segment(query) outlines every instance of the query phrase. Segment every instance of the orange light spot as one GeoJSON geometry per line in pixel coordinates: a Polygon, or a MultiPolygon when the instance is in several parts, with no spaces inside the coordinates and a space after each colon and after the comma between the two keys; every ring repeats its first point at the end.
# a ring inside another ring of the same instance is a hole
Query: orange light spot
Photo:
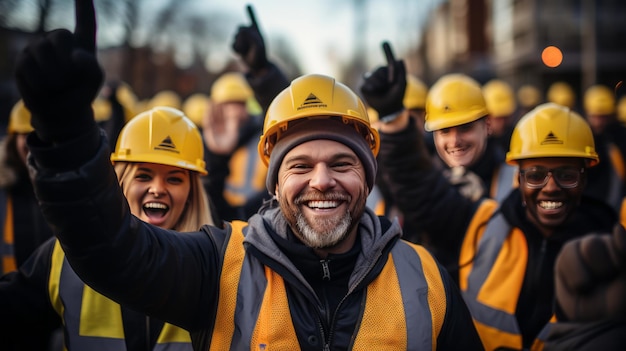
{"type": "Polygon", "coordinates": [[[563,55],[560,49],[555,46],[547,46],[543,51],[541,57],[544,64],[549,67],[557,67],[561,64],[563,59],[563,55]]]}

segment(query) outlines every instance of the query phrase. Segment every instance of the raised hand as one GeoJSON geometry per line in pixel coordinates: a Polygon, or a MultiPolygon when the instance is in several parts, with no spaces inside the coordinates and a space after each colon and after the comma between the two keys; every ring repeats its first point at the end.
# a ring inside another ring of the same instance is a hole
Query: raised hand
{"type": "Polygon", "coordinates": [[[38,137],[45,142],[59,142],[78,136],[95,126],[91,105],[102,85],[104,75],[96,57],[96,21],[93,0],[75,0],[76,18],[76,25],[73,33],[64,29],[58,29],[50,32],[28,45],[18,57],[16,67],[16,83],[26,106],[32,113],[32,124],[38,137]]]}
{"type": "Polygon", "coordinates": [[[235,52],[240,55],[244,62],[252,72],[257,72],[262,70],[268,66],[268,62],[266,54],[266,50],[264,40],[260,32],[252,6],[248,5],[247,10],[251,22],[251,26],[240,26],[235,36],[232,47],[235,52]]]}
{"type": "Polygon", "coordinates": [[[406,70],[403,60],[395,60],[389,44],[385,41],[382,46],[387,60],[387,65],[379,67],[373,72],[366,76],[360,90],[367,104],[376,110],[381,118],[398,113],[404,109],[403,104],[403,100],[406,88],[406,70]]]}
{"type": "Polygon", "coordinates": [[[566,243],[560,253],[555,264],[556,284],[555,289],[559,305],[568,319],[581,322],[608,319],[623,319],[626,315],[626,301],[624,297],[626,293],[626,233],[623,227],[617,226],[612,235],[604,234],[592,234],[566,243]]]}

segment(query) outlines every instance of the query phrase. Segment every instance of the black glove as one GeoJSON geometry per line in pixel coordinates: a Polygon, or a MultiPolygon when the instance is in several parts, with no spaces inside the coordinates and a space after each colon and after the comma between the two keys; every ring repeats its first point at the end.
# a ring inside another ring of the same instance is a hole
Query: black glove
{"type": "Polygon", "coordinates": [[[252,72],[256,72],[261,71],[269,65],[266,54],[266,50],[263,38],[257,26],[254,24],[250,26],[240,26],[235,36],[232,47],[235,52],[240,55],[244,62],[252,72]]]}
{"type": "Polygon", "coordinates": [[[389,65],[379,67],[372,73],[366,76],[360,89],[363,97],[368,105],[377,111],[381,118],[393,114],[398,113],[404,109],[403,103],[406,87],[406,70],[403,60],[395,60],[393,68],[393,77],[389,78],[389,65]]]}
{"type": "Polygon", "coordinates": [[[591,234],[567,243],[563,248],[557,259],[555,266],[555,290],[560,309],[569,320],[581,322],[597,321],[602,319],[621,318],[626,318],[626,252],[626,231],[619,225],[612,234],[591,234]]]}
{"type": "Polygon", "coordinates": [[[52,31],[27,46],[18,57],[16,67],[16,83],[25,104],[32,114],[31,122],[38,137],[44,142],[59,142],[79,136],[96,126],[91,105],[98,93],[103,82],[103,72],[96,59],[96,25],[93,1],[76,0],[76,25],[74,34],[64,29],[52,31]]]}

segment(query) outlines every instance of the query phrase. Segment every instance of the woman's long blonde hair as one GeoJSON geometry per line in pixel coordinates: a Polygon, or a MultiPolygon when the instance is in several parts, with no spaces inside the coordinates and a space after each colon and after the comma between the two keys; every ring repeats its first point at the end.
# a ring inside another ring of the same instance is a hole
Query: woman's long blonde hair
{"type": "MultiPolygon", "coordinates": [[[[190,189],[185,207],[179,219],[176,223],[173,228],[165,228],[181,232],[198,231],[201,226],[206,224],[215,225],[214,220],[211,215],[208,196],[202,184],[199,173],[194,171],[186,170],[190,175],[190,189]]],[[[138,163],[130,162],[121,162],[117,161],[114,166],[122,191],[126,194],[129,186],[138,168],[138,163]]]]}

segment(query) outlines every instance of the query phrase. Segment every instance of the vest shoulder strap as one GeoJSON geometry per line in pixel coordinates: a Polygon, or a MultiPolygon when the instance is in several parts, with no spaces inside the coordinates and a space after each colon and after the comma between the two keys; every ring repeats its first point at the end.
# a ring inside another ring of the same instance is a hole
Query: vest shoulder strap
{"type": "Polygon", "coordinates": [[[244,238],[243,229],[248,223],[241,221],[234,221],[230,223],[230,229],[228,242],[225,253],[223,265],[220,278],[219,298],[215,326],[223,332],[221,333],[214,333],[211,343],[210,349],[229,349],[224,345],[230,345],[235,326],[234,322],[237,294],[241,271],[245,254],[243,243],[244,238]]]}

